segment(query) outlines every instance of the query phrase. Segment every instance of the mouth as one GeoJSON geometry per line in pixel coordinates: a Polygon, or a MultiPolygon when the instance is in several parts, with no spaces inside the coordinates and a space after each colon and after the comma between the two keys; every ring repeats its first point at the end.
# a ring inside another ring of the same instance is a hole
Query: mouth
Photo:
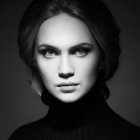
{"type": "Polygon", "coordinates": [[[67,83],[63,83],[56,85],[59,87],[64,87],[73,86],[77,86],[78,84],[79,83],[74,83],[71,82],[67,83]]]}
{"type": "Polygon", "coordinates": [[[74,83],[71,82],[67,83],[62,83],[56,86],[59,87],[62,92],[65,93],[70,93],[74,92],[79,84],[78,83],[74,83]]]}

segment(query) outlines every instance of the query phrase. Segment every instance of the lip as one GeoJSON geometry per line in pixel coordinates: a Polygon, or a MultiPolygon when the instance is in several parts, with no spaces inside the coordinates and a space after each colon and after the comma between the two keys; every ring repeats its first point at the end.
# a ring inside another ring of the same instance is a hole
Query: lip
{"type": "Polygon", "coordinates": [[[64,82],[63,83],[56,85],[59,87],[66,87],[71,86],[75,86],[80,85],[78,83],[68,82],[69,83],[64,82]]]}
{"type": "Polygon", "coordinates": [[[67,82],[69,83],[62,83],[58,85],[57,85],[63,93],[70,93],[74,92],[79,84],[77,83],[67,82]]]}

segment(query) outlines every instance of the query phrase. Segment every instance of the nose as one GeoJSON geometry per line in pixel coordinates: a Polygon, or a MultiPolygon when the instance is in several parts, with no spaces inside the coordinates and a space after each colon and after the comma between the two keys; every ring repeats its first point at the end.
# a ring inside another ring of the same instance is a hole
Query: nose
{"type": "Polygon", "coordinates": [[[60,78],[67,79],[73,76],[74,76],[74,68],[73,68],[71,63],[68,57],[69,56],[63,56],[60,61],[59,70],[58,69],[58,74],[60,78]]]}
{"type": "Polygon", "coordinates": [[[64,79],[68,79],[68,78],[73,76],[75,74],[71,73],[60,73],[59,76],[60,77],[64,79]]]}

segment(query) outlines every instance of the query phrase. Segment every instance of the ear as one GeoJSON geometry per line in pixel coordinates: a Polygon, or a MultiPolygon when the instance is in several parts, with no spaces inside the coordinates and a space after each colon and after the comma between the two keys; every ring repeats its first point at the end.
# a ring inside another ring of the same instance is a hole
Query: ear
{"type": "Polygon", "coordinates": [[[37,79],[38,78],[32,77],[31,81],[30,79],[31,83],[31,87],[37,94],[41,96],[42,92],[42,87],[40,83],[37,79]]]}

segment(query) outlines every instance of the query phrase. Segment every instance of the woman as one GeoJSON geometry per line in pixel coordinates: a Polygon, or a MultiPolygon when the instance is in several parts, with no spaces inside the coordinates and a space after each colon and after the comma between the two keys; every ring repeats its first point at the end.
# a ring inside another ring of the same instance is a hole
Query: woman
{"type": "Polygon", "coordinates": [[[29,70],[30,80],[32,88],[41,96],[43,103],[49,106],[49,111],[47,115],[38,121],[25,125],[16,130],[8,140],[59,140],[57,139],[66,140],[89,140],[98,139],[107,140],[136,139],[140,139],[140,128],[123,119],[108,107],[107,103],[105,101],[109,96],[109,90],[105,82],[112,78],[119,65],[119,58],[121,51],[119,44],[119,36],[120,32],[110,12],[101,0],[93,0],[92,2],[89,0],[34,0],[27,9],[19,25],[18,38],[18,42],[20,55],[29,70]]]}

